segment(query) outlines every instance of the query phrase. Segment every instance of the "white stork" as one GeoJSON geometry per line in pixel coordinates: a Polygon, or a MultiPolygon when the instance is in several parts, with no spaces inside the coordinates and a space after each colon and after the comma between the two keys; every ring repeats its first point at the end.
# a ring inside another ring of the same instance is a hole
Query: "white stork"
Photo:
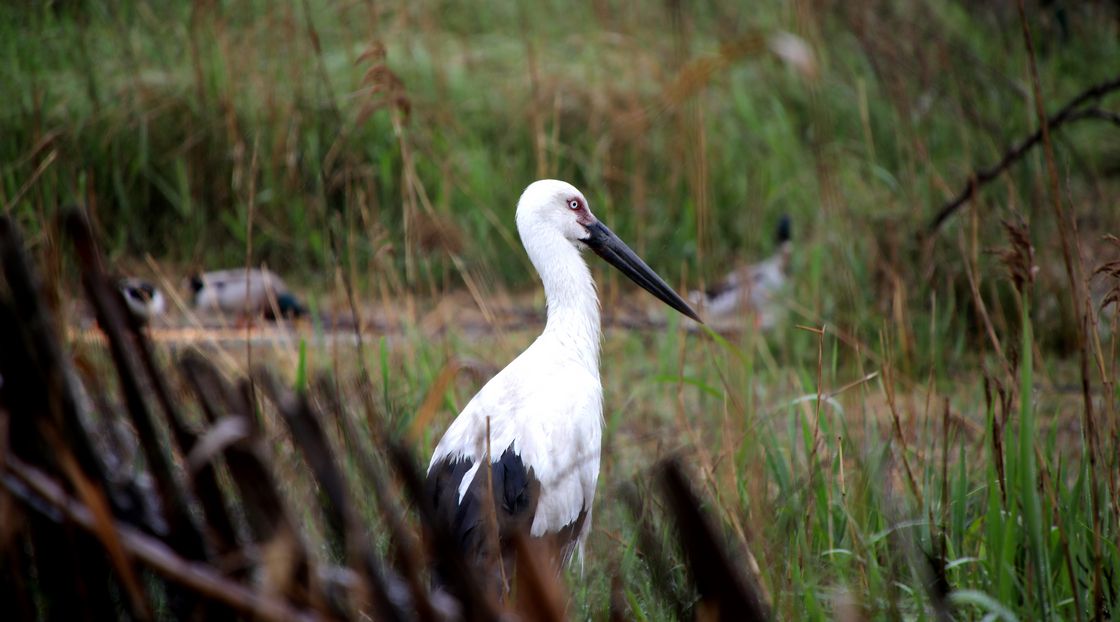
{"type": "MultiPolygon", "coordinates": [[[[436,445],[428,470],[426,492],[441,523],[456,537],[469,563],[484,564],[499,557],[492,547],[497,534],[503,568],[484,568],[491,588],[508,589],[500,579],[511,575],[513,554],[507,534],[518,528],[548,545],[558,566],[567,563],[589,533],[592,506],[599,470],[603,399],[599,368],[601,327],[595,284],[580,251],[588,247],[635,282],[684,315],[700,321],[691,307],[625,244],[593,215],[583,194],[571,184],[555,180],[539,180],[528,186],[517,203],[516,220],[521,240],[542,281],[547,303],[547,322],[541,335],[473,397],[436,445]],[[497,533],[485,507],[492,491],[497,533]],[[491,474],[480,468],[489,449],[491,460],[491,474]]],[[[444,581],[437,568],[436,582],[444,581]]]]}

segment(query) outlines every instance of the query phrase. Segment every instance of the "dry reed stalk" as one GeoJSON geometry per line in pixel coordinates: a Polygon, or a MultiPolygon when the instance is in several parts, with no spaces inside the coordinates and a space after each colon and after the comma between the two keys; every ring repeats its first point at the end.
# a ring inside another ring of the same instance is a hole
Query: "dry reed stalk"
{"type": "Polygon", "coordinates": [[[57,456],[62,468],[82,503],[88,508],[91,519],[90,530],[102,543],[114,568],[117,572],[131,602],[132,610],[143,620],[153,620],[153,614],[151,606],[125,550],[113,519],[112,512],[106,497],[98,486],[83,474],[75,459],[59,436],[51,428],[47,426],[48,437],[58,452],[57,456]]]}
{"type": "Polygon", "coordinates": [[[190,511],[191,499],[179,478],[172,457],[164,452],[158,432],[158,421],[149,410],[139,378],[135,351],[131,349],[125,331],[127,312],[122,298],[108,283],[101,268],[102,260],[94,245],[88,221],[80,211],[72,210],[64,214],[65,226],[81,261],[83,286],[97,314],[99,325],[106,334],[120,385],[133,424],[138,432],[146,460],[151,471],[172,533],[171,541],[178,552],[191,559],[207,560],[206,547],[201,530],[190,511]]]}
{"type": "Polygon", "coordinates": [[[950,499],[948,469],[949,461],[950,425],[951,417],[949,397],[943,399],[943,409],[941,443],[941,512],[938,539],[938,562],[941,568],[941,572],[945,573],[945,566],[948,562],[948,530],[950,499]]]}
{"type": "Polygon", "coordinates": [[[52,149],[39,163],[31,175],[27,177],[11,198],[2,201],[4,206],[3,211],[4,214],[10,214],[15,207],[38,181],[40,177],[44,174],[57,159],[58,155],[58,150],[52,149]]]}
{"type": "Polygon", "coordinates": [[[450,583],[449,587],[461,604],[464,617],[469,621],[497,620],[502,608],[495,600],[491,592],[479,582],[477,574],[461,552],[457,538],[445,528],[435,515],[433,507],[424,492],[423,480],[413,461],[412,453],[397,442],[387,440],[386,444],[391,462],[403,488],[416,505],[421,523],[426,533],[429,549],[437,564],[443,564],[453,570],[447,578],[450,583]]]}
{"type": "MultiPolygon", "coordinates": [[[[1097,618],[1103,618],[1106,614],[1103,586],[1101,505],[1097,470],[1099,450],[1097,423],[1093,408],[1087,323],[1091,314],[1083,310],[1085,296],[1081,295],[1086,279],[1078,242],[1076,221],[1068,216],[1063,205],[1057,168],[1051,137],[1051,127],[1045,109],[1030,26],[1026,14],[1024,0],[1017,0],[1017,7],[1026,49],[1035,111],[1041,134],[1049,186],[1050,201],[1058,224],[1059,236],[1077,324],[1077,334],[1083,403],[1083,419],[1086,430],[1091,477],[1090,496],[1092,509],[1093,575],[1093,610],[1097,618]]],[[[1120,89],[1120,78],[1115,86],[1120,89]]]]}
{"type": "MultiPolygon", "coordinates": [[[[729,469],[733,469],[733,460],[724,460],[724,456],[719,456],[717,461],[713,462],[699,436],[688,422],[688,418],[679,419],[678,424],[683,420],[700,458],[704,481],[710,492],[716,499],[716,507],[732,527],[739,542],[740,547],[746,558],[746,571],[752,574],[763,602],[768,608],[772,606],[772,599],[771,595],[761,580],[760,566],[754,553],[754,546],[759,542],[756,533],[732,509],[729,504],[723,502],[724,495],[716,474],[717,465],[720,460],[726,463],[729,469]]],[[[738,396],[738,389],[731,383],[725,370],[714,362],[715,369],[725,390],[725,394],[742,419],[747,414],[746,406],[738,396]]],[[[683,387],[679,387],[678,402],[683,409],[683,387]]],[[[747,431],[741,431],[738,437],[745,439],[747,431]]],[[[683,343],[682,341],[681,364],[683,370],[683,343]]],[[[730,442],[731,435],[726,435],[726,442],[730,442]]],[[[726,408],[724,410],[726,427],[726,408]]],[[[710,360],[717,361],[714,356],[710,360]]]]}
{"type": "MultiPolygon", "coordinates": [[[[901,426],[900,414],[896,404],[894,385],[894,372],[892,362],[888,359],[884,367],[881,385],[883,389],[892,417],[892,422],[896,440],[901,444],[900,452],[908,485],[918,507],[925,507],[924,498],[914,476],[910,465],[909,456],[910,450],[901,426]]],[[[885,343],[883,352],[889,352],[885,343]]]]}
{"type": "Polygon", "coordinates": [[[965,250],[963,238],[959,242],[961,256],[964,260],[965,274],[968,281],[974,307],[977,314],[984,325],[985,333],[1002,366],[1006,381],[1014,387],[1014,371],[1010,362],[1005,354],[1001,343],[994,326],[979,288],[979,281],[978,272],[969,258],[969,253],[965,250]]]}
{"type": "MultiPolygon", "coordinates": [[[[1092,341],[1095,347],[1096,361],[1106,396],[1116,396],[1117,345],[1120,340],[1120,260],[1103,261],[1094,269],[1093,276],[1102,276],[1110,280],[1101,298],[1097,312],[1103,316],[1111,305],[1111,336],[1109,349],[1106,355],[1097,323],[1103,321],[1099,316],[1091,319],[1092,341]],[[1113,361],[1111,369],[1106,361],[1113,361]]],[[[1120,460],[1114,459],[1108,478],[1114,520],[1120,525],[1120,498],[1118,488],[1120,484],[1120,460]]],[[[1106,397],[1104,421],[1111,422],[1111,434],[1105,433],[1104,436],[1112,439],[1114,447],[1120,437],[1120,423],[1116,419],[1116,397],[1106,397]]],[[[1103,238],[1120,250],[1120,237],[1107,233],[1103,238]]],[[[1087,302],[1092,312],[1092,302],[1087,302]]]]}
{"type": "MultiPolygon", "coordinates": [[[[259,374],[262,384],[279,411],[288,428],[292,442],[299,448],[326,502],[324,510],[333,540],[338,542],[350,565],[365,576],[367,592],[373,595],[376,614],[385,619],[406,620],[405,604],[392,595],[399,591],[392,588],[404,581],[390,573],[374,556],[352,500],[345,478],[334,457],[336,453],[320,423],[321,415],[310,406],[306,394],[296,395],[285,389],[273,375],[262,370],[259,374]]],[[[428,619],[434,618],[435,614],[425,595],[420,595],[406,606],[426,614],[428,619]]],[[[364,610],[366,603],[357,598],[356,611],[364,610]]]]}
{"type": "Polygon", "coordinates": [[[953,214],[975,197],[978,189],[998,179],[1001,174],[1021,159],[1034,147],[1043,142],[1048,142],[1050,132],[1068,123],[1090,119],[1103,120],[1116,123],[1115,115],[1095,108],[1082,108],[1087,104],[1120,89],[1120,76],[1101,83],[1091,86],[1068,102],[1057,112],[1051,116],[1042,118],[1042,127],[1006,151],[998,163],[986,168],[976,170],[971,173],[965,187],[951,200],[942,206],[936,215],[928,222],[922,235],[927,238],[932,237],[953,214]]]}
{"type": "MultiPolygon", "coordinates": [[[[807,457],[807,465],[809,469],[809,478],[806,488],[810,491],[814,489],[814,480],[820,476],[821,464],[824,460],[817,460],[817,454],[824,444],[820,431],[820,420],[821,404],[823,396],[823,349],[824,329],[800,325],[795,328],[815,334],[817,338],[817,382],[813,421],[812,442],[810,453],[807,457]]],[[[815,502],[815,495],[809,494],[805,516],[805,529],[809,530],[815,502]]]]}
{"type": "Polygon", "coordinates": [[[705,614],[714,614],[716,619],[735,619],[747,621],[764,621],[770,619],[770,611],[756,581],[741,574],[739,566],[732,564],[725,546],[701,508],[703,504],[690,487],[677,460],[663,461],[659,469],[659,479],[677,526],[679,538],[689,563],[689,567],[701,599],[695,610],[696,618],[705,619],[705,614]]]}
{"type": "Polygon", "coordinates": [[[683,593],[673,577],[672,564],[654,531],[652,522],[634,485],[629,483],[619,490],[619,496],[635,524],[637,544],[637,549],[649,566],[651,578],[656,585],[663,587],[654,593],[666,604],[671,607],[677,620],[690,619],[688,603],[692,601],[692,595],[683,593]]]}
{"type": "Polygon", "coordinates": [[[559,574],[555,566],[552,553],[543,542],[534,542],[525,531],[515,530],[510,534],[515,552],[517,574],[515,583],[517,596],[513,604],[515,610],[523,619],[544,622],[562,622],[565,618],[563,592],[559,574]]]}
{"type": "Polygon", "coordinates": [[[447,390],[451,386],[462,367],[458,359],[450,358],[443,365],[428,390],[427,394],[421,403],[414,416],[405,435],[412,442],[418,442],[422,434],[437,414],[447,390]]]}
{"type": "Polygon", "coordinates": [[[1085,613],[1082,606],[1079,586],[1077,582],[1074,557],[1070,548],[1066,529],[1062,522],[1059,502],[1056,490],[1050,474],[1048,465],[1040,449],[1036,445],[1035,450],[1036,461],[1039,466],[1039,473],[1040,485],[1050,501],[1054,523],[1058,531],[1059,543],[1062,552],[1074,605],[1074,609],[1078,622],[1083,622],[1085,618],[1085,613]]]}
{"type": "Polygon", "coordinates": [[[494,493],[492,467],[490,419],[489,414],[486,419],[486,448],[483,465],[486,472],[486,483],[489,499],[483,501],[485,521],[485,528],[491,538],[486,563],[488,570],[493,564],[498,566],[501,582],[503,599],[509,597],[510,584],[506,572],[496,511],[497,498],[494,493]]]}
{"type": "Polygon", "coordinates": [[[371,450],[358,446],[359,433],[350,417],[340,408],[335,414],[343,428],[345,438],[351,445],[351,455],[356,455],[359,470],[363,473],[363,480],[372,488],[376,505],[389,534],[389,539],[395,553],[393,558],[396,567],[404,578],[415,603],[418,618],[423,621],[436,620],[449,617],[456,604],[449,601],[447,594],[430,592],[424,580],[425,561],[415,535],[405,523],[398,490],[391,491],[383,470],[375,467],[371,450]]]}
{"type": "MultiPolygon", "coordinates": [[[[206,564],[183,558],[162,542],[130,526],[118,523],[113,526],[120,545],[128,555],[143,563],[155,572],[201,595],[218,600],[248,615],[265,620],[284,621],[292,620],[310,622],[320,618],[316,614],[294,608],[282,600],[261,594],[222,577],[206,564]]],[[[54,482],[42,472],[9,455],[6,461],[6,469],[52,507],[60,511],[71,521],[83,529],[92,533],[97,529],[97,519],[86,505],[71,498],[54,482]]],[[[24,494],[22,489],[14,489],[6,479],[3,484],[14,494],[24,494]]]]}
{"type": "MultiPolygon", "coordinates": [[[[748,570],[758,576],[759,567],[751,546],[755,540],[739,518],[723,500],[724,496],[717,473],[717,465],[707,449],[708,445],[692,425],[691,420],[686,414],[686,408],[684,400],[684,378],[682,375],[677,382],[676,403],[677,427],[686,431],[697,454],[703,480],[710,493],[715,497],[716,506],[733,528],[739,541],[742,551],[746,554],[748,570]]],[[[725,389],[725,393],[738,408],[740,412],[745,412],[745,406],[737,399],[737,391],[729,381],[724,371],[717,366],[717,372],[725,389]]],[[[685,343],[682,339],[678,352],[680,369],[684,369],[685,343]]],[[[770,594],[761,586],[761,597],[769,605],[770,594]]]]}

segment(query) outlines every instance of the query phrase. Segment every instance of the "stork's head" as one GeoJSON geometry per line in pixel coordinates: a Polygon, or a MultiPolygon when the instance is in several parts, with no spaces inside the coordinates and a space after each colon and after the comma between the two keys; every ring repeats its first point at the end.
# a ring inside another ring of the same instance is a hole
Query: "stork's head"
{"type": "Polygon", "coordinates": [[[588,201],[578,189],[566,182],[555,180],[539,180],[529,185],[523,193],[518,204],[516,218],[520,236],[531,256],[549,246],[567,243],[579,250],[589,248],[636,283],[673,308],[696,321],[701,321],[689,305],[633,251],[592,214],[588,201]]]}

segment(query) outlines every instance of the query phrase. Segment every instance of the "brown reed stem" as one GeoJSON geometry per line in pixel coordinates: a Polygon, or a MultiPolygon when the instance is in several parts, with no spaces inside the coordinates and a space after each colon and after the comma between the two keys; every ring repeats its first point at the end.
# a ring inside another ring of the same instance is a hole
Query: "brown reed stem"
{"type": "MultiPolygon", "coordinates": [[[[132,527],[116,522],[114,526],[121,548],[131,557],[143,563],[155,572],[193,591],[203,597],[222,602],[254,618],[279,622],[290,621],[311,622],[320,618],[314,613],[293,608],[283,601],[245,587],[220,575],[207,564],[189,561],[181,557],[162,542],[132,527]]],[[[60,486],[39,470],[11,455],[7,455],[4,468],[27,487],[14,486],[8,478],[0,479],[9,492],[26,501],[28,489],[52,507],[60,511],[71,521],[83,530],[96,534],[98,520],[87,506],[66,494],[60,486]]]]}
{"type": "MultiPolygon", "coordinates": [[[[1040,126],[1052,207],[1058,224],[1063,257],[1070,288],[1077,325],[1077,335],[1085,425],[1092,482],[1090,496],[1092,508],[1093,574],[1093,609],[1098,620],[1106,617],[1102,573],[1100,492],[1097,480],[1097,425],[1093,411],[1087,331],[1088,316],[1084,310],[1084,298],[1081,294],[1084,283],[1084,269],[1078,248],[1076,222],[1067,215],[1062,203],[1059,179],[1050,133],[1051,127],[1045,111],[1033,41],[1025,10],[1024,0],[1018,0],[1017,5],[1028,58],[1035,112],[1040,126]]],[[[1120,89],[1120,77],[1111,83],[1120,89]]]]}
{"type": "Polygon", "coordinates": [[[998,178],[1002,173],[1025,156],[1030,150],[1041,142],[1049,140],[1049,132],[1066,124],[1089,119],[1103,120],[1120,125],[1120,120],[1115,113],[1094,108],[1078,109],[1083,105],[1101,98],[1120,88],[1120,75],[1110,80],[1090,87],[1071,100],[1056,113],[1047,118],[1043,126],[1007,150],[996,164],[985,168],[976,170],[971,173],[965,186],[953,199],[944,204],[926,226],[924,236],[928,238],[936,234],[940,227],[962,207],[974,198],[977,190],[998,178]]]}

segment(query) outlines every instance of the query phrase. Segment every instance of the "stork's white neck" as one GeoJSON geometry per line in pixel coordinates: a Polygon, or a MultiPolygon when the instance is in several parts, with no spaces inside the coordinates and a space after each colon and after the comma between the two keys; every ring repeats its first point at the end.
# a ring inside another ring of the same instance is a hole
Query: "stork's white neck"
{"type": "Polygon", "coordinates": [[[553,339],[567,352],[580,361],[597,377],[599,373],[600,340],[601,330],[599,306],[594,282],[589,268],[580,253],[571,242],[559,235],[523,236],[523,242],[527,252],[543,283],[547,305],[547,322],[540,339],[553,339]]]}

